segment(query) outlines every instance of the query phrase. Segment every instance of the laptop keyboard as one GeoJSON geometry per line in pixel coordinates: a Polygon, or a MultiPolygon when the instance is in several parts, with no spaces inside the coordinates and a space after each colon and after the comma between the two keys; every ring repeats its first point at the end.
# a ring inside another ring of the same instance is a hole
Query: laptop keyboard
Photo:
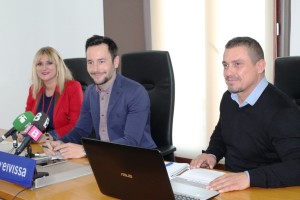
{"type": "Polygon", "coordinates": [[[175,200],[198,200],[200,199],[193,198],[185,195],[179,194],[174,194],[175,200]]]}

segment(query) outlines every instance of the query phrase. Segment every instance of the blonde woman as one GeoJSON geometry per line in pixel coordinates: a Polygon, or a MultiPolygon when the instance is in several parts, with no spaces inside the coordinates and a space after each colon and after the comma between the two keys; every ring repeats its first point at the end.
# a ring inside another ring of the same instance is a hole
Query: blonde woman
{"type": "Polygon", "coordinates": [[[74,80],[71,73],[65,64],[58,52],[53,47],[44,47],[38,50],[34,58],[32,66],[32,84],[29,90],[26,107],[26,111],[30,111],[34,113],[43,112],[49,116],[50,122],[46,132],[40,139],[39,142],[43,142],[46,140],[56,140],[60,138],[70,131],[75,125],[80,114],[80,111],[83,99],[83,94],[81,86],[79,82],[74,80]]]}

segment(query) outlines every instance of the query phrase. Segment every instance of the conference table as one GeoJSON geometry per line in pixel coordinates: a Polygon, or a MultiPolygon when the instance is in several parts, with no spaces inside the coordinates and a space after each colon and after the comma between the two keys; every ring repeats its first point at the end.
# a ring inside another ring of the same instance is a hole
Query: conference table
{"type": "MultiPolygon", "coordinates": [[[[81,177],[55,184],[35,189],[26,189],[23,187],[0,179],[0,199],[31,200],[43,200],[52,199],[50,200],[70,199],[74,200],[81,199],[90,200],[88,199],[111,200],[116,199],[102,194],[99,189],[93,174],[82,176],[81,177]]],[[[300,186],[295,187],[291,187],[270,189],[258,188],[249,188],[245,190],[239,191],[235,191],[221,194],[213,198],[215,200],[236,200],[234,199],[245,200],[260,199],[264,200],[285,199],[285,200],[292,199],[296,199],[300,200],[300,186]]],[[[80,158],[82,159],[77,159],[67,160],[70,162],[84,163],[88,162],[86,158],[80,158]]],[[[33,152],[40,152],[42,148],[37,145],[33,145],[33,152]]],[[[5,131],[0,129],[0,136],[5,131]]]]}

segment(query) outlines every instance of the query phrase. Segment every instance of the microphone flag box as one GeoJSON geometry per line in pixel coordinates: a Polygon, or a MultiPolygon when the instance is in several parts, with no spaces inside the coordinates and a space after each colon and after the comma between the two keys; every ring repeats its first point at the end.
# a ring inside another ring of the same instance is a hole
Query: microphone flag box
{"type": "Polygon", "coordinates": [[[33,140],[37,141],[40,137],[42,134],[42,132],[36,127],[32,125],[31,125],[27,127],[26,127],[24,131],[26,133],[27,131],[27,133],[33,140]]]}
{"type": "Polygon", "coordinates": [[[21,185],[28,188],[32,186],[34,173],[35,171],[36,161],[32,159],[11,154],[3,152],[0,152],[0,179],[4,180],[21,185]]]}

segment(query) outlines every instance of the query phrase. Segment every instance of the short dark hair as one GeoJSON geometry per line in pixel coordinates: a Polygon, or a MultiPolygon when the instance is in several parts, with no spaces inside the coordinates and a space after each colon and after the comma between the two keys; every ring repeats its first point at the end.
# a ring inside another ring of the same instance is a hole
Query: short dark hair
{"type": "Polygon", "coordinates": [[[264,53],[262,48],[260,44],[254,39],[250,37],[236,37],[230,40],[229,40],[225,46],[226,49],[229,49],[234,47],[243,46],[247,47],[249,50],[249,52],[252,62],[255,63],[261,59],[264,59],[264,53]]]}
{"type": "Polygon", "coordinates": [[[118,54],[118,48],[116,44],[111,38],[103,36],[95,35],[87,39],[85,47],[85,51],[87,52],[87,50],[89,47],[98,45],[103,44],[107,44],[108,46],[108,48],[112,58],[113,61],[118,54]]]}

